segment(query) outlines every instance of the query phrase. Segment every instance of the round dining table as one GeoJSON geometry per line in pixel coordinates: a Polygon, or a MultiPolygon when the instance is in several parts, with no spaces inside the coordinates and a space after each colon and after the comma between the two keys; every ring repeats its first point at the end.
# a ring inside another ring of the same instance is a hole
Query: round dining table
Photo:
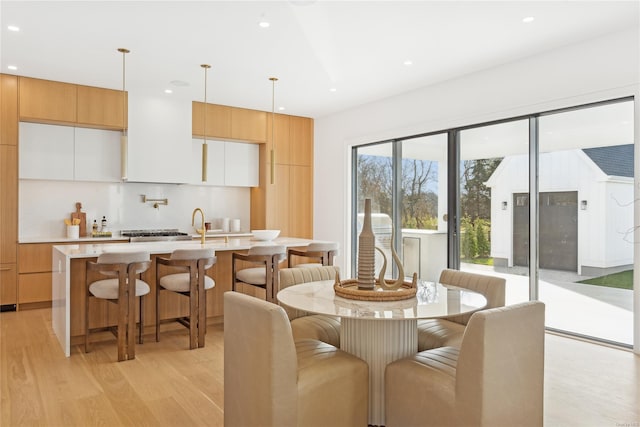
{"type": "Polygon", "coordinates": [[[283,305],[310,313],[341,317],[340,345],[341,349],[366,361],[369,366],[369,425],[385,425],[384,402],[384,372],[387,365],[395,360],[416,354],[418,345],[417,326],[418,319],[440,318],[477,311],[485,307],[488,302],[483,295],[466,289],[453,287],[431,282],[427,283],[421,282],[414,297],[392,301],[367,301],[344,298],[335,294],[333,279],[300,284],[288,287],[278,292],[277,299],[283,305]]]}

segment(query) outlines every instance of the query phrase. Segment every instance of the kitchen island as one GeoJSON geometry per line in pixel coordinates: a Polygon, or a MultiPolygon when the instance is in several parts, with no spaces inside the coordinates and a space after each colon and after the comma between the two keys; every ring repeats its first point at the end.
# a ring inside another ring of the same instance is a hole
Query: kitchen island
{"type": "MultiPolygon", "coordinates": [[[[207,293],[207,317],[222,319],[223,310],[222,294],[231,289],[231,256],[233,252],[243,252],[255,246],[281,245],[287,247],[306,247],[312,240],[297,238],[281,237],[268,242],[245,238],[232,238],[227,241],[209,240],[203,245],[198,241],[173,241],[126,243],[54,245],[52,251],[52,327],[66,356],[70,357],[72,344],[80,341],[84,335],[84,323],[83,314],[85,310],[87,273],[86,268],[86,261],[95,259],[104,252],[145,251],[151,253],[152,265],[142,276],[143,280],[149,284],[151,291],[146,297],[150,302],[155,299],[156,286],[155,282],[156,258],[160,256],[168,256],[176,249],[183,249],[205,247],[214,249],[218,262],[206,273],[215,280],[216,286],[207,293]]],[[[91,328],[114,325],[117,317],[116,308],[105,301],[92,301],[90,319],[91,328]]],[[[178,295],[170,295],[161,306],[162,317],[176,317],[184,315],[188,312],[188,303],[178,295]]],[[[155,304],[147,303],[143,314],[146,324],[155,326],[155,304]]],[[[90,275],[91,280],[98,278],[90,275]]]]}

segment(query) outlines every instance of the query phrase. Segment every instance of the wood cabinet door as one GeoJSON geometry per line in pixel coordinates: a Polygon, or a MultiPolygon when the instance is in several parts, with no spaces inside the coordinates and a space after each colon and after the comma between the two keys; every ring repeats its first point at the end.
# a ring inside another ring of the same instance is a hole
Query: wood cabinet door
{"type": "Polygon", "coordinates": [[[19,78],[19,117],[21,121],[61,122],[64,123],[75,123],[77,115],[77,89],[76,85],[65,83],[22,77],[19,78]]]}
{"type": "Polygon", "coordinates": [[[313,120],[308,118],[302,117],[290,116],[290,152],[291,159],[290,164],[304,166],[313,166],[313,120]]]}
{"type": "MultiPolygon", "coordinates": [[[[274,128],[273,138],[276,140],[273,146],[275,154],[275,163],[286,165],[290,164],[290,115],[274,114],[274,128]]],[[[272,136],[271,130],[272,126],[271,119],[271,114],[268,114],[267,125],[267,156],[270,156],[270,150],[272,146],[271,142],[272,136]]]]}
{"type": "Polygon", "coordinates": [[[0,263],[15,263],[17,254],[18,226],[18,194],[17,147],[14,145],[0,145],[0,263]]]}
{"type": "Polygon", "coordinates": [[[20,274],[18,280],[18,304],[40,302],[48,302],[52,300],[52,273],[48,272],[42,273],[20,274]]]}
{"type": "Polygon", "coordinates": [[[290,236],[289,222],[290,220],[290,209],[289,205],[290,191],[289,183],[290,179],[290,167],[287,165],[276,165],[275,170],[275,183],[270,185],[267,181],[266,190],[267,197],[266,200],[266,208],[267,212],[266,219],[266,229],[281,229],[280,236],[290,236]]]}
{"type": "MultiPolygon", "coordinates": [[[[227,139],[232,138],[231,125],[231,107],[207,103],[206,110],[206,132],[207,138],[212,138],[227,139]]],[[[203,102],[192,101],[192,130],[193,136],[200,137],[204,137],[204,113],[205,107],[203,102]]]]}
{"type": "Polygon", "coordinates": [[[15,264],[0,264],[0,305],[8,305],[17,304],[17,270],[15,264]]]}
{"type": "Polygon", "coordinates": [[[123,103],[123,91],[79,85],[77,88],[77,124],[108,129],[121,130],[126,127],[126,95],[123,103]]]}
{"type": "Polygon", "coordinates": [[[0,77],[0,139],[0,144],[5,145],[17,145],[18,141],[18,77],[1,74],[0,77]]]}
{"type": "MultiPolygon", "coordinates": [[[[36,243],[32,244],[19,244],[18,270],[20,274],[29,273],[33,273],[52,272],[52,248],[53,244],[49,243],[36,243]]],[[[48,286],[52,286],[50,282],[48,286]]]]}
{"type": "Polygon", "coordinates": [[[289,236],[303,238],[313,238],[313,183],[312,168],[305,166],[298,166],[292,165],[290,168],[290,196],[289,200],[290,222],[290,232],[289,236]]]}
{"type": "Polygon", "coordinates": [[[267,138],[267,113],[262,111],[253,110],[238,108],[232,108],[231,113],[231,123],[232,127],[231,132],[231,138],[236,140],[258,142],[266,142],[267,138]]]}

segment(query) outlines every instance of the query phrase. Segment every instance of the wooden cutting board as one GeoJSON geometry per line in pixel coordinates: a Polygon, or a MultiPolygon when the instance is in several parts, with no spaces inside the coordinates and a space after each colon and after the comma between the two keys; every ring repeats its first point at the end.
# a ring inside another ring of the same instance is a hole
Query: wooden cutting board
{"type": "Polygon", "coordinates": [[[78,219],[80,220],[79,229],[79,236],[82,237],[86,237],[87,235],[86,220],[86,213],[81,211],[82,206],[80,202],[77,202],[75,206],[76,206],[76,211],[71,214],[71,219],[78,219]]]}

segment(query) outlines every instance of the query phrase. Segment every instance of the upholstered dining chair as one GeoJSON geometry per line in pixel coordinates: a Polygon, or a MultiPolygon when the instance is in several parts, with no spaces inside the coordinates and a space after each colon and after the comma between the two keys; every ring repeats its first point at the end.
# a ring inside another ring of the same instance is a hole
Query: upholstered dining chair
{"type": "Polygon", "coordinates": [[[266,300],[270,302],[276,302],[276,297],[279,287],[279,263],[285,259],[285,247],[281,245],[267,245],[263,246],[252,246],[245,255],[234,251],[232,255],[232,290],[236,291],[238,283],[242,283],[246,285],[258,287],[264,289],[266,293],[266,300]],[[242,261],[256,265],[260,267],[251,267],[242,269],[238,269],[238,261],[242,261]]]}
{"type": "Polygon", "coordinates": [[[337,242],[312,242],[303,250],[292,248],[288,248],[287,253],[288,267],[305,267],[332,266],[334,263],[334,257],[338,254],[339,246],[337,242]],[[306,262],[299,262],[301,257],[307,260],[306,262]]]}
{"type": "MultiPolygon", "coordinates": [[[[473,312],[466,314],[434,319],[419,319],[417,324],[418,332],[418,352],[444,346],[459,346],[461,342],[467,324],[473,312]]],[[[505,305],[505,290],[506,282],[504,278],[494,276],[458,271],[460,270],[446,269],[441,272],[439,282],[443,284],[468,289],[482,294],[487,300],[487,308],[501,307],[505,305]]]]}
{"type": "Polygon", "coordinates": [[[96,262],[87,261],[85,315],[85,352],[90,352],[90,333],[100,328],[91,329],[89,323],[90,297],[107,300],[118,305],[117,329],[107,328],[117,335],[118,362],[135,358],[136,306],[135,299],[139,296],[139,316],[140,322],[138,340],[141,345],[143,341],[144,319],[144,296],[150,292],[150,286],[136,276],[147,270],[151,264],[149,252],[105,252],[98,257],[96,262]],[[103,278],[92,282],[90,272],[99,272],[103,278]]]}
{"type": "MultiPolygon", "coordinates": [[[[287,307],[283,306],[291,322],[291,326],[294,339],[310,338],[322,341],[340,348],[340,331],[341,325],[339,317],[316,314],[311,314],[287,307]]],[[[327,280],[335,280],[336,274],[340,272],[338,266],[316,266],[318,267],[287,268],[280,270],[280,289],[284,289],[290,286],[314,281],[327,280]]]]}
{"type": "Polygon", "coordinates": [[[273,426],[340,427],[366,426],[368,414],[368,366],[364,361],[333,346],[316,340],[308,339],[294,341],[289,320],[282,307],[239,292],[225,292],[224,297],[224,426],[231,427],[273,426]]]}
{"type": "Polygon", "coordinates": [[[545,307],[542,302],[534,301],[479,311],[473,314],[468,324],[460,347],[445,347],[419,352],[414,356],[398,360],[387,365],[385,372],[385,403],[386,425],[390,427],[419,426],[525,426],[538,427],[543,425],[544,357],[544,337],[545,307]]]}
{"type": "Polygon", "coordinates": [[[216,259],[213,248],[197,248],[193,249],[180,249],[174,250],[169,258],[156,257],[156,341],[160,341],[160,326],[162,321],[167,319],[160,319],[160,294],[167,291],[189,297],[189,316],[172,319],[189,328],[190,349],[200,348],[205,346],[206,322],[206,291],[213,288],[215,284],[214,280],[206,275],[206,271],[215,264],[216,259]],[[163,275],[160,266],[169,266],[182,271],[163,275]]]}

